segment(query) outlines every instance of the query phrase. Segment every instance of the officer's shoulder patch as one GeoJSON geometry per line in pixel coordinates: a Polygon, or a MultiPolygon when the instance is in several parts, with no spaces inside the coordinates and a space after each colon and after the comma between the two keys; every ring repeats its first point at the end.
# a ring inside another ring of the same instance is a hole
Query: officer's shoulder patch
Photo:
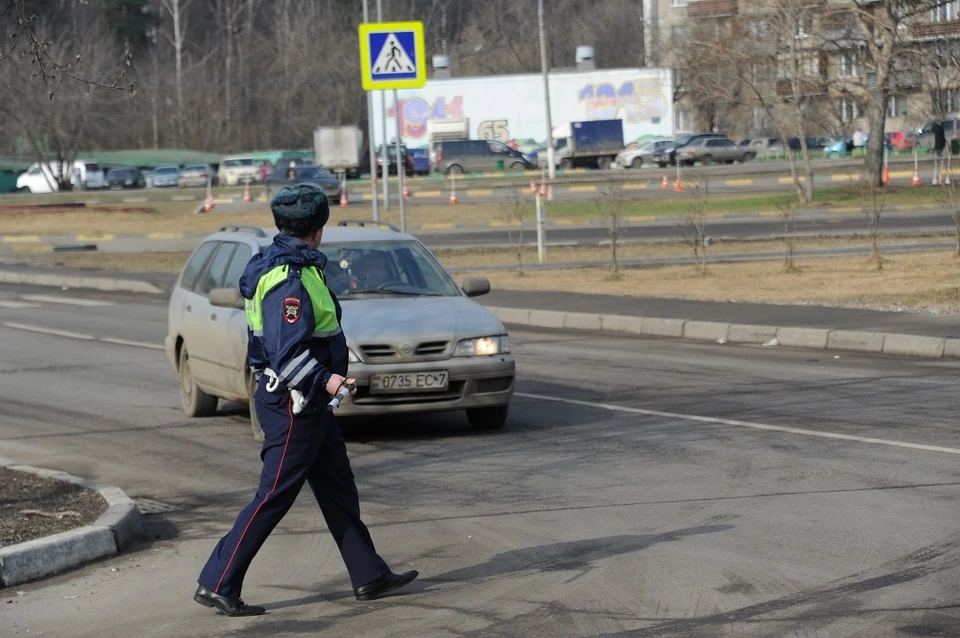
{"type": "Polygon", "coordinates": [[[287,323],[292,324],[298,321],[302,314],[302,304],[300,299],[295,297],[286,297],[283,302],[283,316],[287,323]]]}

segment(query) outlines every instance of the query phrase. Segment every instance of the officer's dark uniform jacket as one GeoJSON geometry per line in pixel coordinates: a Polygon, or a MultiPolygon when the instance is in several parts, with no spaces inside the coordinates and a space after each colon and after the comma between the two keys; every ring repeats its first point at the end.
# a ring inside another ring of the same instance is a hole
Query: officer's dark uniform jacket
{"type": "Polygon", "coordinates": [[[251,260],[240,280],[240,292],[246,300],[249,345],[248,350],[249,365],[258,373],[268,369],[274,371],[283,385],[301,392],[311,408],[318,409],[326,396],[325,387],[332,373],[346,376],[348,364],[348,349],[340,324],[342,310],[335,296],[326,286],[323,270],[326,262],[324,254],[301,241],[279,233],[271,246],[251,260]]]}

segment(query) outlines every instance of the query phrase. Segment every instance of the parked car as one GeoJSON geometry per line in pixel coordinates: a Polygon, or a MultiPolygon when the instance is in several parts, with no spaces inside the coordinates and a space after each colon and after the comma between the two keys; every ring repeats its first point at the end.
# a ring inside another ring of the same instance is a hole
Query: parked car
{"type": "Polygon", "coordinates": [[[178,166],[171,165],[161,166],[154,169],[152,176],[152,187],[157,188],[171,187],[175,188],[179,186],[180,171],[178,166]]]}
{"type": "Polygon", "coordinates": [[[745,162],[755,159],[756,153],[749,149],[743,149],[728,138],[712,137],[702,137],[691,141],[676,150],[676,157],[683,165],[692,166],[696,161],[705,166],[715,163],[731,164],[736,161],[745,162]]]}
{"type": "Polygon", "coordinates": [[[518,171],[529,170],[535,167],[531,159],[519,152],[498,141],[470,140],[450,140],[437,143],[436,160],[432,167],[432,171],[450,174],[491,171],[501,169],[518,171]]]}
{"type": "MultiPolygon", "coordinates": [[[[387,154],[388,174],[393,175],[397,175],[397,152],[395,143],[387,146],[387,154]]],[[[401,154],[405,159],[405,176],[411,176],[414,174],[414,168],[413,161],[406,146],[401,144],[400,150],[401,154]]],[[[376,147],[376,167],[378,177],[383,177],[383,163],[382,144],[376,147]]],[[[360,164],[363,166],[369,166],[369,151],[366,151],[364,161],[360,164]]]]}
{"type": "Polygon", "coordinates": [[[728,139],[726,135],[715,133],[703,133],[699,134],[692,134],[683,136],[679,138],[671,145],[667,146],[660,151],[654,153],[654,160],[660,168],[664,168],[670,165],[676,165],[676,153],[677,149],[682,147],[697,139],[706,138],[713,138],[728,139]]]}
{"type": "Polygon", "coordinates": [[[886,144],[890,149],[898,151],[909,151],[913,149],[916,144],[916,138],[912,135],[902,130],[897,130],[885,133],[885,138],[886,144]]]}
{"type": "MultiPolygon", "coordinates": [[[[18,190],[34,193],[51,193],[59,190],[59,185],[55,175],[56,171],[56,162],[39,162],[31,165],[26,172],[18,176],[16,185],[18,190]]],[[[67,173],[66,177],[73,188],[78,188],[83,190],[105,188],[107,184],[103,169],[95,162],[91,160],[78,159],[68,166],[63,166],[63,171],[67,173]]]]}
{"type": "Polygon", "coordinates": [[[618,155],[616,159],[617,165],[623,168],[630,168],[639,169],[645,164],[654,164],[654,155],[673,145],[674,141],[671,139],[664,139],[662,140],[653,140],[643,142],[631,148],[627,148],[618,155]]]}
{"type": "Polygon", "coordinates": [[[741,148],[754,150],[759,154],[762,150],[774,145],[779,144],[782,146],[780,139],[775,137],[753,137],[741,139],[738,144],[741,148]]]}
{"type": "Polygon", "coordinates": [[[312,183],[322,189],[332,203],[340,199],[341,185],[338,178],[324,169],[314,166],[298,166],[277,168],[266,181],[266,191],[268,199],[275,192],[284,186],[292,186],[299,183],[312,183]]]}
{"type": "Polygon", "coordinates": [[[218,186],[218,179],[212,167],[208,164],[195,164],[186,166],[180,171],[180,176],[179,183],[181,187],[206,187],[209,179],[211,180],[211,186],[218,186]]]}
{"type": "Polygon", "coordinates": [[[231,157],[225,157],[219,162],[218,177],[218,182],[223,185],[230,186],[235,186],[244,184],[248,179],[250,183],[258,183],[262,182],[261,172],[258,166],[253,159],[247,156],[233,156],[231,157]]]}
{"type": "Polygon", "coordinates": [[[106,175],[106,180],[109,188],[114,189],[125,189],[144,188],[146,185],[146,181],[142,173],[138,168],[131,166],[111,168],[106,175]]]}
{"type": "MultiPolygon", "coordinates": [[[[471,427],[496,430],[505,424],[514,387],[515,369],[507,330],[493,314],[469,298],[485,294],[491,289],[487,279],[469,277],[459,287],[425,246],[413,236],[377,227],[352,227],[342,221],[338,227],[326,227],[320,249],[328,257],[325,272],[326,285],[342,304],[342,321],[349,351],[349,376],[357,379],[357,394],[338,408],[339,416],[390,415],[464,410],[471,427]]],[[[220,399],[250,403],[256,382],[247,364],[247,324],[238,282],[248,261],[271,244],[275,231],[234,225],[206,237],[185,264],[170,298],[165,349],[170,363],[179,378],[183,411],[190,417],[212,416],[220,399]]],[[[253,435],[261,441],[264,437],[254,410],[250,410],[253,435]]]]}

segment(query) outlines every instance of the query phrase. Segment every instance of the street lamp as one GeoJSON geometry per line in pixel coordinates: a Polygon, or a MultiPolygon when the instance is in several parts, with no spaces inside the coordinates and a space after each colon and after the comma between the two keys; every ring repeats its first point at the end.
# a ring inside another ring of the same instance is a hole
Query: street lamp
{"type": "Polygon", "coordinates": [[[554,146],[552,130],[552,118],[551,114],[548,72],[548,61],[546,45],[546,38],[544,22],[544,0],[539,0],[538,9],[539,36],[541,60],[541,70],[544,87],[544,94],[547,134],[547,154],[549,177],[552,181],[556,176],[556,168],[554,158],[554,146]]]}

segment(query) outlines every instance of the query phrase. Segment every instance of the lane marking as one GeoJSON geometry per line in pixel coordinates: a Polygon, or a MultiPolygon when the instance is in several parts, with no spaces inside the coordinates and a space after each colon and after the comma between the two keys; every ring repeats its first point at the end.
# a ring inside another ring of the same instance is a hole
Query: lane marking
{"type": "Polygon", "coordinates": [[[960,455],[960,449],[890,440],[799,428],[763,424],[751,422],[651,410],[553,397],[536,394],[517,392],[514,396],[602,409],[617,412],[679,419],[698,422],[742,427],[761,430],[789,433],[793,434],[895,447],[960,455]]]}
{"type": "Polygon", "coordinates": [[[21,295],[21,299],[28,301],[32,301],[89,307],[94,307],[113,306],[117,304],[110,302],[68,297],[59,297],[50,295],[35,294],[31,295],[21,295]]]}
{"type": "Polygon", "coordinates": [[[0,300],[0,307],[10,309],[37,308],[41,306],[38,304],[28,303],[13,301],[4,301],[0,300]]]}
{"type": "Polygon", "coordinates": [[[13,322],[2,322],[0,325],[7,328],[73,339],[89,341],[95,341],[155,350],[165,350],[164,345],[107,337],[103,337],[47,328],[13,322]]]}

